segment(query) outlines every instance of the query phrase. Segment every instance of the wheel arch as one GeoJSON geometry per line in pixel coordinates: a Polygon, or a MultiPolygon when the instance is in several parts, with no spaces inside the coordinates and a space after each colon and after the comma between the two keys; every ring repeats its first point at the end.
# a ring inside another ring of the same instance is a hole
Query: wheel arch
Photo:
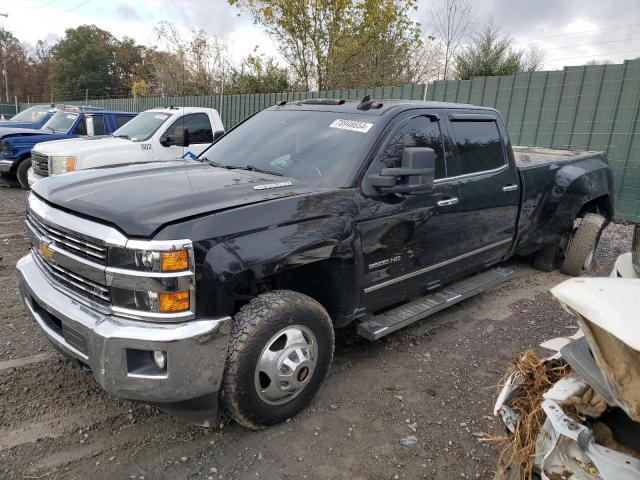
{"type": "Polygon", "coordinates": [[[233,307],[233,315],[252,298],[264,292],[276,290],[289,290],[304,294],[312,298],[325,308],[336,327],[342,327],[353,321],[357,300],[354,292],[359,291],[356,286],[356,269],[353,261],[339,257],[331,257],[326,259],[316,261],[278,272],[260,279],[248,283],[237,289],[234,296],[236,300],[233,307]],[[345,285],[353,287],[345,289],[345,285]]]}
{"type": "Polygon", "coordinates": [[[16,174],[19,165],[24,161],[30,158],[31,158],[31,151],[23,153],[19,156],[17,160],[13,163],[10,173],[16,174]]]}

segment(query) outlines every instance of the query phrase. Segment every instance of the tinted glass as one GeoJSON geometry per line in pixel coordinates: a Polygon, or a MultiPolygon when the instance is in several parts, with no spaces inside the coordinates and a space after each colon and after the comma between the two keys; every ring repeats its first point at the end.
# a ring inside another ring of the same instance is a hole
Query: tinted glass
{"type": "Polygon", "coordinates": [[[187,115],[175,121],[169,128],[166,133],[170,141],[171,141],[177,127],[183,127],[189,130],[190,143],[194,144],[203,143],[209,143],[213,142],[213,134],[211,124],[208,115],[203,113],[187,115]]]}
{"type": "Polygon", "coordinates": [[[78,122],[75,128],[74,129],[74,133],[78,135],[87,135],[86,121],[86,117],[82,117],[78,122]]]}
{"type": "Polygon", "coordinates": [[[452,121],[454,139],[456,146],[453,164],[449,176],[454,176],[491,170],[500,167],[506,163],[498,129],[496,123],[492,121],[452,121]]]}
{"type": "Polygon", "coordinates": [[[204,153],[201,158],[223,166],[240,167],[250,165],[302,181],[312,185],[324,187],[347,187],[352,185],[356,172],[364,160],[364,156],[378,135],[377,123],[381,118],[375,115],[355,114],[321,111],[285,111],[266,111],[259,113],[226,134],[204,153]]]}
{"type": "Polygon", "coordinates": [[[117,115],[115,118],[116,129],[118,129],[124,125],[134,117],[130,116],[117,115]]]}
{"type": "Polygon", "coordinates": [[[91,119],[93,123],[93,135],[105,135],[106,133],[105,122],[103,115],[91,115],[91,119]]]}
{"type": "Polygon", "coordinates": [[[370,168],[369,173],[375,173],[383,168],[398,168],[402,166],[402,162],[403,150],[408,147],[428,147],[433,149],[437,155],[436,162],[435,179],[445,177],[445,167],[444,152],[439,122],[433,122],[430,117],[423,116],[419,116],[406,121],[394,134],[370,168]]]}

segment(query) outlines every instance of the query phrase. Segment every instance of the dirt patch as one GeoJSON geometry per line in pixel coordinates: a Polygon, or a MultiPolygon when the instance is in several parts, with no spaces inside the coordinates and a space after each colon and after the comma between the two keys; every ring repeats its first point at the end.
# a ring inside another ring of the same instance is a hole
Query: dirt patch
{"type": "MultiPolygon", "coordinates": [[[[546,292],[566,276],[535,271],[527,263],[514,263],[515,275],[511,281],[375,343],[366,341],[348,331],[338,332],[334,367],[311,406],[289,422],[256,433],[230,424],[218,429],[203,429],[190,426],[151,407],[110,397],[98,388],[91,375],[72,367],[53,350],[21,307],[15,285],[14,263],[29,250],[23,223],[25,193],[17,189],[0,188],[3,257],[0,263],[0,362],[46,353],[50,355],[0,370],[0,435],[6,446],[0,446],[0,478],[79,478],[296,479],[493,478],[498,454],[496,446],[479,441],[485,435],[498,435],[504,432],[498,420],[491,417],[496,387],[509,364],[524,350],[555,336],[572,334],[577,324],[546,292]],[[402,446],[400,440],[410,435],[417,437],[414,446],[402,446]]],[[[595,273],[608,274],[617,255],[630,249],[631,226],[615,223],[606,230],[596,257],[595,273]]]]}

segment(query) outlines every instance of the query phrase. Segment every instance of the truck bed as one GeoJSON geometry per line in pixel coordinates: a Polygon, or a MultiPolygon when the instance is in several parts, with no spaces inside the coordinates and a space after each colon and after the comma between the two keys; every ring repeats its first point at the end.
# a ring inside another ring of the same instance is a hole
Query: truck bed
{"type": "Polygon", "coordinates": [[[598,151],[577,150],[569,149],[554,149],[542,147],[518,146],[513,146],[513,152],[517,167],[522,168],[532,167],[550,163],[558,163],[595,158],[603,159],[603,153],[598,151]]]}

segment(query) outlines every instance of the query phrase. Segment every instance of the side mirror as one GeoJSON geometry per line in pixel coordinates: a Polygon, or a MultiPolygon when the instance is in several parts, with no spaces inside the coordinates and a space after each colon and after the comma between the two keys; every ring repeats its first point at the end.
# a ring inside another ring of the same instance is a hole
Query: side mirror
{"type": "Polygon", "coordinates": [[[189,130],[184,127],[176,127],[174,137],[172,144],[178,146],[187,147],[190,143],[190,139],[189,130]]]}
{"type": "Polygon", "coordinates": [[[164,147],[169,147],[170,145],[168,136],[165,134],[163,134],[159,139],[159,143],[164,147]]]}
{"type": "Polygon", "coordinates": [[[430,191],[433,187],[435,170],[435,162],[437,155],[433,149],[426,147],[408,147],[403,150],[402,167],[398,168],[384,168],[379,175],[370,175],[368,178],[371,185],[377,188],[384,193],[422,193],[430,191]]]}
{"type": "Polygon", "coordinates": [[[214,143],[225,134],[224,130],[217,130],[219,131],[215,131],[213,135],[213,141],[214,143]]]}

